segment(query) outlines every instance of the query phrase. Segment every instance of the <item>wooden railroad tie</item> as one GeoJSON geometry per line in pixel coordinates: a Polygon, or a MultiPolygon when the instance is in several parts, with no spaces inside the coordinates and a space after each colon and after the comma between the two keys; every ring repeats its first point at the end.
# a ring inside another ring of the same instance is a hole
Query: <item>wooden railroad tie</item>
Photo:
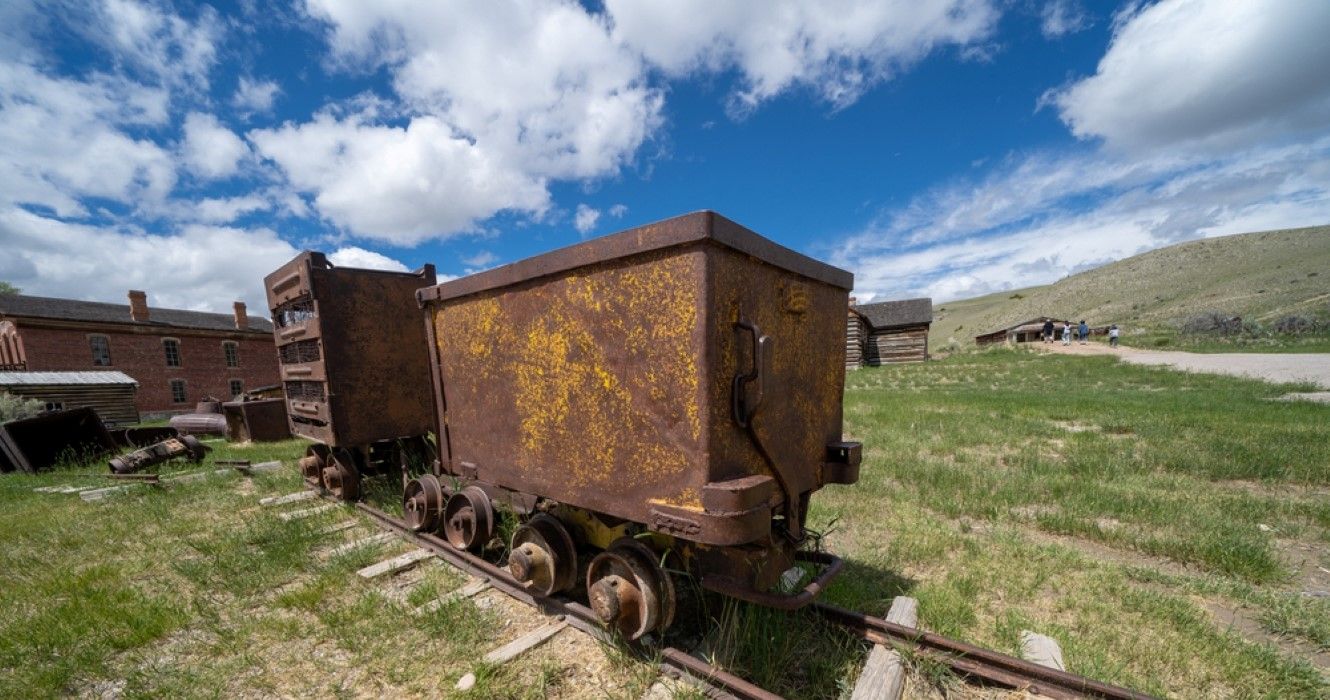
{"type": "Polygon", "coordinates": [[[460,588],[415,608],[412,612],[413,616],[427,614],[455,601],[472,597],[491,588],[491,584],[486,580],[475,580],[460,588]]]}
{"type": "Polygon", "coordinates": [[[356,527],[359,523],[354,520],[347,520],[323,528],[318,531],[318,534],[323,535],[330,535],[356,527]]]}
{"type": "Polygon", "coordinates": [[[360,569],[356,574],[365,579],[371,579],[412,568],[422,561],[432,558],[436,555],[430,550],[420,548],[395,557],[360,569]]]}
{"type": "Polygon", "coordinates": [[[278,514],[279,518],[284,521],[289,522],[294,520],[306,518],[335,509],[337,504],[324,504],[311,508],[278,514]]]}
{"type": "Polygon", "coordinates": [[[486,654],[483,660],[487,663],[494,664],[503,664],[515,658],[546,641],[568,626],[567,622],[561,619],[557,619],[522,636],[486,654]]]}
{"type": "MultiPolygon", "coordinates": [[[[881,644],[874,644],[854,689],[851,700],[897,700],[903,693],[905,677],[905,670],[903,662],[898,652],[881,644]]],[[[886,619],[889,622],[913,628],[917,626],[917,601],[911,597],[899,596],[894,599],[886,619]]]]}
{"type": "Polygon", "coordinates": [[[277,506],[313,499],[319,495],[315,492],[310,490],[305,490],[281,496],[275,496],[263,498],[259,501],[260,505],[267,506],[277,506]]]}
{"type": "Polygon", "coordinates": [[[331,557],[337,557],[367,546],[380,544],[398,538],[394,533],[381,532],[353,542],[341,545],[329,551],[326,556],[331,557]]]}

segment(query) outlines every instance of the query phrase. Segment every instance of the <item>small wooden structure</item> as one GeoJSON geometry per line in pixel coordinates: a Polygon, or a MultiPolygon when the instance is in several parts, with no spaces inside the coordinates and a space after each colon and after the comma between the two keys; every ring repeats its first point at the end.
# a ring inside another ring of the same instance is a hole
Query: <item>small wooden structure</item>
{"type": "MultiPolygon", "coordinates": [[[[1041,340],[1044,325],[1046,321],[1052,321],[1054,325],[1054,340],[1060,341],[1063,328],[1068,321],[1051,317],[1041,316],[1001,329],[975,336],[976,345],[984,345],[1009,342],[1014,343],[1037,342],[1041,340]]],[[[1092,326],[1088,328],[1090,336],[1097,336],[1106,335],[1108,331],[1108,326],[1092,326]]],[[[1079,322],[1071,322],[1073,338],[1077,337],[1079,322]]]]}
{"type": "Polygon", "coordinates": [[[923,361],[928,358],[928,333],[932,318],[932,302],[930,298],[913,299],[857,305],[852,302],[847,317],[846,368],[850,369],[891,363],[923,361]]]}
{"type": "Polygon", "coordinates": [[[85,407],[92,407],[106,425],[131,425],[139,422],[139,414],[135,406],[138,382],[120,371],[56,372],[16,372],[2,371],[0,375],[0,391],[42,402],[47,410],[69,410],[85,407]]]}

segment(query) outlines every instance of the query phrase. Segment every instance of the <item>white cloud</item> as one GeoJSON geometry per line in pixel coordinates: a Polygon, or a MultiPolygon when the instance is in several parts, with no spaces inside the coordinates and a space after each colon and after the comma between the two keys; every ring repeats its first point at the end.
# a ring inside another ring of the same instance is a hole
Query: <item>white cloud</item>
{"type": "Polygon", "coordinates": [[[205,198],[196,202],[190,202],[184,205],[188,211],[182,213],[182,219],[214,224],[225,224],[245,215],[270,209],[272,205],[266,198],[252,194],[228,198],[205,198]]]}
{"type": "Polygon", "coordinates": [[[295,189],[313,194],[314,205],[325,218],[362,236],[407,245],[433,237],[442,238],[469,230],[475,223],[503,211],[517,211],[532,215],[542,214],[550,204],[545,182],[496,159],[477,144],[459,136],[441,119],[427,116],[413,118],[405,128],[368,124],[356,116],[339,119],[325,113],[305,124],[249,132],[249,138],[261,155],[277,163],[295,189]]]}
{"type": "Polygon", "coordinates": [[[217,179],[232,176],[238,171],[242,159],[249,155],[249,149],[237,135],[220,124],[213,115],[196,112],[188,114],[184,122],[184,140],[181,147],[183,159],[191,171],[206,179],[217,179]]]}
{"type": "Polygon", "coordinates": [[[75,20],[74,28],[90,41],[100,44],[130,67],[162,83],[188,90],[196,89],[207,90],[209,72],[216,60],[217,48],[224,31],[216,11],[205,5],[200,7],[196,21],[190,21],[155,3],[132,0],[103,0],[70,17],[75,20]]]}
{"type": "Polygon", "coordinates": [[[1049,282],[1089,267],[1189,238],[1330,223],[1330,136],[1307,144],[1260,147],[1217,159],[1180,159],[1163,156],[1139,161],[1112,158],[1101,153],[1031,155],[1006,166],[981,183],[955,183],[919,197],[862,234],[842,242],[831,255],[834,262],[856,272],[856,294],[895,297],[926,294],[942,301],[1049,282]]]}
{"type": "Polygon", "coordinates": [[[577,206],[574,219],[574,226],[579,233],[586,234],[594,229],[600,217],[600,211],[582,203],[577,206]]]}
{"type": "Polygon", "coordinates": [[[241,112],[248,114],[270,112],[281,89],[275,81],[256,80],[245,76],[241,76],[231,102],[241,112]]]}
{"type": "Polygon", "coordinates": [[[461,259],[461,262],[470,269],[477,271],[488,268],[498,261],[499,257],[495,254],[489,251],[480,251],[474,255],[461,259]]]}
{"type": "Polygon", "coordinates": [[[1089,17],[1076,0],[1050,0],[1044,4],[1040,17],[1042,34],[1049,38],[1057,38],[1078,32],[1088,27],[1090,22],[1089,17]]]}
{"type": "Polygon", "coordinates": [[[610,207],[607,212],[612,218],[622,218],[628,211],[628,207],[623,204],[615,204],[610,207]]]}
{"type": "Polygon", "coordinates": [[[102,74],[85,81],[71,78],[52,78],[28,64],[0,61],[0,203],[18,202],[46,206],[63,216],[81,216],[86,213],[80,198],[93,195],[123,202],[160,201],[174,186],[176,176],[172,156],[150,140],[131,137],[121,127],[155,126],[166,120],[166,92],[102,74]]]}
{"type": "Polygon", "coordinates": [[[9,280],[29,294],[94,300],[123,302],[128,289],[146,289],[154,306],[229,312],[232,301],[239,299],[256,309],[267,306],[261,278],[289,260],[298,252],[269,229],[246,230],[228,227],[188,225],[169,235],[155,235],[132,229],[71,224],[43,217],[17,208],[0,209],[0,240],[4,240],[7,256],[11,256],[9,280]]]}
{"type": "Polygon", "coordinates": [[[405,272],[409,270],[407,266],[399,261],[376,252],[353,246],[345,246],[328,255],[329,260],[334,266],[344,267],[405,272]]]}
{"type": "Polygon", "coordinates": [[[838,108],[854,102],[864,91],[906,69],[942,45],[970,46],[989,37],[1000,14],[989,0],[945,0],[937,2],[849,0],[815,3],[781,0],[759,3],[719,2],[712,0],[680,0],[664,3],[646,3],[633,0],[605,0],[617,40],[642,52],[646,59],[670,75],[679,76],[697,71],[720,72],[733,68],[741,73],[743,85],[733,96],[732,108],[742,112],[794,86],[807,87],[838,108]]]}
{"type": "Polygon", "coordinates": [[[1134,6],[1116,19],[1113,40],[1094,75],[1046,95],[1043,101],[1056,106],[1062,119],[1079,138],[1101,138],[1112,148],[1144,152],[1173,145],[1219,153],[1247,147],[1276,138],[1321,131],[1330,120],[1330,46],[1330,3],[1299,0],[1166,0],[1147,6],[1134,6]]]}

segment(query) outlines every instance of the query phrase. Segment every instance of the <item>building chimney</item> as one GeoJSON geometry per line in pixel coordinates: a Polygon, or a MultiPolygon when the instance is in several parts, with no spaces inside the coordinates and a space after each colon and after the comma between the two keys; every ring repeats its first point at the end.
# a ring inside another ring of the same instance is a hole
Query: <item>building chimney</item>
{"type": "Polygon", "coordinates": [[[246,330],[248,326],[247,312],[245,303],[240,301],[236,301],[233,306],[234,310],[234,317],[235,327],[239,330],[246,330]]]}
{"type": "Polygon", "coordinates": [[[130,303],[130,314],[133,321],[138,322],[149,322],[149,310],[147,304],[146,291],[130,290],[128,296],[130,303]]]}

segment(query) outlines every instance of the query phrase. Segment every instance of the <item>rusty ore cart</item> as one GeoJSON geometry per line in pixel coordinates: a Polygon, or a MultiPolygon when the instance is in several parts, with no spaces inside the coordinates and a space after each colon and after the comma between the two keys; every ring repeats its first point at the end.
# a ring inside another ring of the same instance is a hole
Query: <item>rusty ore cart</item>
{"type": "Polygon", "coordinates": [[[600,618],[632,639],[670,625],[676,599],[668,570],[691,572],[707,589],[762,604],[792,609],[810,601],[841,566],[838,558],[809,550],[804,524],[811,494],[825,484],[857,481],[860,446],[842,441],[844,313],[853,275],[786,249],[712,212],[699,212],[651,224],[417,291],[428,318],[440,453],[437,472],[409,481],[403,497],[407,522],[422,532],[439,529],[454,546],[479,549],[492,537],[496,505],[516,511],[523,520],[512,538],[508,568],[534,591],[546,595],[573,588],[584,570],[587,595],[600,618]],[[774,593],[785,573],[801,561],[810,564],[812,581],[796,592],[774,593]]]}
{"type": "Polygon", "coordinates": [[[394,472],[407,461],[430,461],[427,437],[434,423],[426,331],[414,296],[416,289],[436,283],[434,266],[428,265],[412,273],[334,267],[322,253],[305,251],[265,278],[291,432],[314,441],[299,465],[308,483],[349,501],[359,498],[361,475],[394,472]]]}

